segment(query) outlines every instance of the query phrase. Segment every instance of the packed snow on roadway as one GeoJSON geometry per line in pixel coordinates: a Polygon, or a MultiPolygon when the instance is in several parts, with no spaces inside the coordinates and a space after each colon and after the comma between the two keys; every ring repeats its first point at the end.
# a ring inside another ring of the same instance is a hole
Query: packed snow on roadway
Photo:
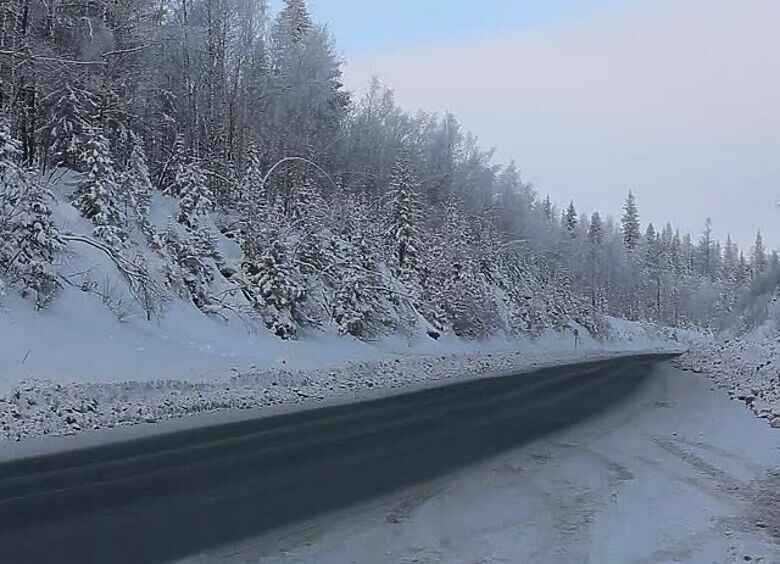
{"type": "Polygon", "coordinates": [[[736,336],[695,348],[677,361],[679,367],[688,370],[709,375],[719,387],[725,389],[731,398],[743,402],[760,417],[767,420],[772,427],[780,429],[780,337],[773,321],[760,327],[742,336],[736,336]]]}

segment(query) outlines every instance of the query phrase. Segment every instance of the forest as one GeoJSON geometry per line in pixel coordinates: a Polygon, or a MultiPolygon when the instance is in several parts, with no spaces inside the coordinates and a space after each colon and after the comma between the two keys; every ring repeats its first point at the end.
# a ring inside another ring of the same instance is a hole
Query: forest
{"type": "Polygon", "coordinates": [[[641,216],[641,194],[627,193],[620,218],[578,210],[574,190],[571,203],[558,204],[522,178],[518,164],[501,165],[453,116],[401,109],[395,102],[392,88],[374,79],[360,95],[342,85],[343,62],[328,28],[312,19],[304,0],[286,0],[278,13],[271,13],[264,0],[4,0],[0,6],[0,290],[23,294],[32,308],[47,309],[68,286],[99,295],[110,309],[114,301],[88,273],[73,273],[71,255],[85,248],[107,258],[122,278],[138,310],[151,322],[174,300],[184,300],[215,319],[257,319],[279,338],[292,339],[318,331],[333,331],[365,340],[420,330],[435,338],[444,333],[477,340],[497,334],[533,336],[579,326],[598,337],[606,331],[605,315],[675,327],[748,330],[766,320],[780,276],[780,260],[758,236],[751,248],[741,249],[730,239],[717,241],[710,221],[703,217],[701,233],[683,234],[670,223],[648,223],[641,216]],[[87,231],[59,217],[66,206],[91,226],[87,231]]]}

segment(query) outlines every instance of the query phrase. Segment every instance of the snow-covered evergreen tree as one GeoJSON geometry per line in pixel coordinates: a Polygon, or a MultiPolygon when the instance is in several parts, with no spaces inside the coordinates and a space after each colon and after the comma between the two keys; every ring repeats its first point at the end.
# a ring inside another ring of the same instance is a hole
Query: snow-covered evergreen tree
{"type": "Polygon", "coordinates": [[[216,257],[216,250],[213,240],[208,232],[201,229],[189,230],[184,234],[180,234],[175,225],[170,225],[162,237],[167,255],[171,259],[166,264],[166,280],[169,286],[178,291],[181,296],[189,298],[200,310],[208,311],[212,301],[210,287],[218,273],[213,261],[216,257]]]}
{"type": "Polygon", "coordinates": [[[270,219],[271,204],[263,173],[261,169],[260,155],[256,149],[250,148],[247,157],[247,164],[243,175],[237,187],[237,196],[240,207],[242,238],[242,244],[246,253],[248,246],[258,243],[257,238],[261,236],[264,226],[270,219]]]}
{"type": "Polygon", "coordinates": [[[128,200],[130,210],[137,221],[141,222],[147,218],[149,207],[151,201],[152,187],[146,156],[139,139],[134,138],[126,169],[122,176],[122,191],[128,200]]]}
{"type": "Polygon", "coordinates": [[[297,309],[305,296],[305,289],[299,282],[299,275],[291,264],[288,249],[279,234],[274,233],[267,248],[263,250],[258,262],[245,262],[243,266],[247,292],[252,299],[254,307],[260,312],[267,327],[278,337],[287,340],[296,338],[300,320],[297,315],[297,309]]]}
{"type": "Polygon", "coordinates": [[[213,197],[207,182],[206,174],[196,159],[192,158],[187,162],[178,162],[171,183],[165,188],[164,193],[178,198],[179,204],[179,213],[177,219],[184,226],[194,230],[198,229],[200,218],[211,210],[213,205],[213,197]]]}
{"type": "Polygon", "coordinates": [[[756,238],[752,249],[751,258],[751,264],[754,274],[760,274],[766,270],[767,266],[766,248],[763,241],[763,237],[761,231],[757,231],[756,238]]]}
{"type": "Polygon", "coordinates": [[[564,213],[563,218],[563,228],[568,232],[570,237],[575,237],[577,229],[579,225],[578,214],[574,202],[572,201],[564,213]]]}
{"type": "Polygon", "coordinates": [[[86,131],[86,140],[79,158],[85,171],[72,198],[72,203],[80,212],[82,216],[92,221],[95,225],[94,234],[111,246],[116,247],[121,245],[126,237],[126,221],[119,195],[119,188],[115,167],[108,140],[100,131],[93,128],[86,131]]]}
{"type": "Polygon", "coordinates": [[[627,199],[624,206],[624,212],[621,221],[622,226],[623,240],[626,248],[631,251],[637,249],[640,243],[641,237],[641,229],[636,199],[633,192],[629,192],[627,199]]]}
{"type": "Polygon", "coordinates": [[[396,163],[388,192],[388,224],[386,232],[387,239],[395,267],[406,277],[414,271],[417,265],[420,241],[419,223],[421,219],[421,204],[418,193],[418,184],[407,157],[403,156],[396,163]]]}
{"type": "Polygon", "coordinates": [[[23,295],[33,295],[37,307],[44,307],[49,303],[59,285],[56,271],[53,264],[57,253],[65,246],[52,219],[48,202],[52,195],[41,186],[37,178],[30,172],[23,169],[18,162],[21,157],[20,143],[12,136],[7,122],[0,119],[0,274],[9,278],[13,285],[19,288],[23,295]]]}
{"type": "Polygon", "coordinates": [[[719,261],[720,250],[715,247],[715,242],[713,234],[713,227],[711,218],[706,218],[705,227],[700,238],[696,251],[698,270],[701,275],[714,281],[717,271],[717,264],[719,261]],[[716,254],[718,255],[716,260],[716,254]]]}
{"type": "Polygon", "coordinates": [[[379,270],[378,256],[368,234],[369,227],[358,221],[347,230],[345,243],[341,249],[343,256],[331,307],[331,316],[342,334],[348,334],[361,339],[375,336],[387,328],[389,324],[388,313],[385,307],[381,288],[383,284],[379,270]]]}
{"type": "Polygon", "coordinates": [[[549,195],[547,195],[545,199],[542,203],[542,210],[543,216],[548,223],[553,223],[555,216],[555,208],[549,195]]]}
{"type": "Polygon", "coordinates": [[[95,96],[87,90],[76,86],[71,81],[66,81],[51,95],[53,99],[49,112],[51,123],[47,133],[51,143],[49,150],[53,161],[60,166],[74,167],[89,166],[82,156],[83,146],[95,135],[90,123],[97,111],[97,101],[95,96]]]}
{"type": "Polygon", "coordinates": [[[592,214],[589,224],[587,236],[589,245],[590,275],[590,284],[591,304],[594,308],[598,306],[600,302],[602,290],[600,280],[600,263],[602,256],[605,237],[605,228],[600,214],[597,211],[592,214]]]}
{"type": "Polygon", "coordinates": [[[9,265],[22,288],[22,294],[33,293],[37,307],[43,307],[47,305],[60,285],[54,263],[55,257],[65,246],[60,234],[51,217],[52,213],[46,201],[52,196],[35,182],[32,178],[23,195],[20,213],[16,219],[12,246],[16,251],[9,265]]]}
{"type": "Polygon", "coordinates": [[[313,23],[306,4],[305,0],[284,0],[284,6],[278,15],[273,37],[277,48],[282,52],[279,56],[285,55],[289,49],[289,42],[296,44],[302,43],[306,36],[314,27],[313,23]]]}

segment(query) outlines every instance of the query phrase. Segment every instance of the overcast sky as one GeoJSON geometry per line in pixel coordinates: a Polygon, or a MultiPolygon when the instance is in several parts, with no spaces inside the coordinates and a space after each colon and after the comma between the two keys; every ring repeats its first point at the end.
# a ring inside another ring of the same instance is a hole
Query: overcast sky
{"type": "Polygon", "coordinates": [[[741,244],[751,244],[757,227],[763,230],[770,245],[780,246],[780,211],[774,207],[780,196],[780,0],[393,0],[309,0],[316,18],[329,24],[347,61],[347,86],[360,92],[373,74],[394,88],[403,107],[454,112],[468,130],[475,132],[486,146],[496,146],[500,162],[515,159],[526,177],[543,194],[549,193],[562,204],[573,198],[581,211],[617,214],[628,189],[636,191],[644,221],[672,221],[684,229],[699,234],[707,216],[711,216],[721,237],[730,231],[741,244]]]}

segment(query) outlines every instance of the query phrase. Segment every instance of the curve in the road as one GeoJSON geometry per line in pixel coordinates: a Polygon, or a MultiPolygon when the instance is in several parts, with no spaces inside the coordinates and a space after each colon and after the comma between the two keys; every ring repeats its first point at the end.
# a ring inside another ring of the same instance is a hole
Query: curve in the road
{"type": "Polygon", "coordinates": [[[255,536],[271,528],[333,510],[441,475],[597,414],[631,393],[651,374],[654,364],[670,357],[661,355],[646,355],[535,371],[515,376],[477,380],[355,404],[317,409],[176,433],[0,464],[0,563],[164,563],[223,544],[255,536]]]}

